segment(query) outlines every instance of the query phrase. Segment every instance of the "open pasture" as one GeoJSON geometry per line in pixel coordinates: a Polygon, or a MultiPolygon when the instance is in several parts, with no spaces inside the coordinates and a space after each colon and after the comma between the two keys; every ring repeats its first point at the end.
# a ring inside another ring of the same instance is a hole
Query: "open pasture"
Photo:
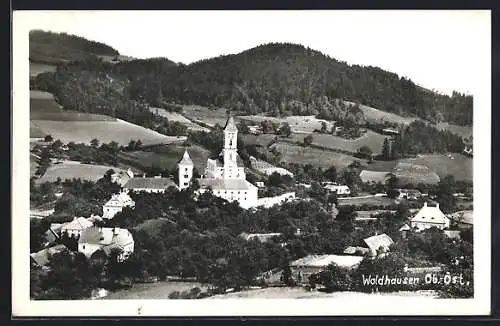
{"type": "Polygon", "coordinates": [[[119,173],[120,169],[109,166],[88,164],[84,164],[79,162],[69,161],[64,161],[61,163],[53,164],[49,167],[44,175],[40,178],[36,180],[37,183],[50,182],[55,182],[59,178],[62,180],[68,179],[79,178],[83,180],[96,181],[103,177],[108,170],[112,169],[119,173]]]}
{"type": "MultiPolygon", "coordinates": [[[[384,111],[364,105],[358,105],[363,112],[366,119],[371,122],[376,123],[380,123],[386,121],[391,123],[402,124],[406,125],[416,120],[420,119],[416,117],[405,117],[392,113],[384,111]]],[[[343,101],[349,105],[354,105],[355,103],[347,101],[343,101]]]]}
{"type": "Polygon", "coordinates": [[[401,159],[400,162],[427,166],[431,170],[435,172],[441,178],[442,178],[449,174],[454,176],[456,180],[460,180],[473,181],[473,159],[460,154],[451,154],[452,159],[446,155],[440,154],[430,154],[428,155],[420,155],[416,158],[401,159]]]}
{"type": "Polygon", "coordinates": [[[154,113],[158,115],[166,118],[170,121],[176,121],[181,123],[187,126],[189,130],[200,131],[204,131],[208,132],[210,130],[209,129],[201,126],[193,122],[182,115],[178,113],[174,112],[170,112],[162,108],[150,107],[150,112],[154,113]]]}
{"type": "Polygon", "coordinates": [[[208,287],[199,283],[191,282],[163,281],[162,282],[150,283],[135,283],[132,288],[128,289],[120,290],[110,294],[102,299],[111,299],[115,300],[126,299],[130,300],[132,299],[136,300],[147,299],[168,299],[169,294],[175,291],[188,291],[195,287],[199,288],[204,292],[208,287]]]}
{"type": "Polygon", "coordinates": [[[331,130],[334,124],[328,120],[318,119],[314,116],[291,116],[280,118],[263,116],[261,115],[249,115],[247,116],[237,116],[238,119],[247,121],[252,123],[259,124],[263,121],[267,120],[274,123],[280,124],[285,122],[289,124],[292,132],[297,133],[304,134],[311,133],[315,130],[320,130],[323,122],[327,123],[327,130],[331,130]]]}
{"type": "Polygon", "coordinates": [[[285,143],[278,143],[271,146],[281,153],[281,161],[288,163],[308,164],[312,164],[323,168],[327,168],[333,165],[339,170],[344,168],[349,165],[354,161],[357,160],[365,164],[366,160],[359,159],[351,155],[340,153],[326,151],[318,149],[285,143]]]}
{"type": "Polygon", "coordinates": [[[140,139],[144,145],[165,144],[180,142],[184,141],[186,137],[166,136],[157,132],[116,118],[116,121],[63,121],[37,120],[33,121],[46,133],[51,135],[55,139],[59,139],[64,143],[74,142],[77,143],[89,143],[93,138],[97,139],[102,143],[107,143],[114,141],[121,145],[127,145],[132,140],[136,140],[140,139]]]}
{"type": "Polygon", "coordinates": [[[183,116],[184,116],[196,124],[199,121],[211,127],[216,126],[214,125],[218,124],[223,127],[227,121],[227,117],[226,110],[221,108],[210,109],[206,107],[195,105],[187,105],[183,107],[183,116]]]}
{"type": "MultiPolygon", "coordinates": [[[[364,146],[368,146],[372,151],[376,155],[381,153],[382,147],[385,138],[386,137],[382,135],[372,131],[368,130],[366,134],[357,139],[347,139],[333,135],[327,134],[321,134],[317,133],[311,134],[313,137],[313,145],[317,145],[323,147],[331,149],[335,149],[352,152],[353,153],[357,152],[360,148],[364,146]]],[[[293,134],[291,138],[295,141],[302,142],[306,135],[302,134],[293,134]]]]}

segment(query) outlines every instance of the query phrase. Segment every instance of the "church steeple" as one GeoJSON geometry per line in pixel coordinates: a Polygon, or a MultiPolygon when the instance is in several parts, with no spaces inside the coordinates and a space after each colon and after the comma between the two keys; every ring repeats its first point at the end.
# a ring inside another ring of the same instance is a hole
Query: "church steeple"
{"type": "Polygon", "coordinates": [[[236,132],[238,131],[236,126],[234,120],[233,116],[229,116],[228,121],[227,119],[226,125],[224,129],[224,132],[236,132]]]}
{"type": "Polygon", "coordinates": [[[237,166],[237,134],[238,130],[234,122],[234,118],[230,115],[224,129],[224,146],[223,150],[224,160],[224,165],[229,167],[233,167],[237,166]]]}

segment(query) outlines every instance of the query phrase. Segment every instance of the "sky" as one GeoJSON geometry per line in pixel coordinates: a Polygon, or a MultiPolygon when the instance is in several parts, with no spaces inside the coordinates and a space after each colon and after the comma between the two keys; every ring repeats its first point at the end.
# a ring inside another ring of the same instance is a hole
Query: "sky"
{"type": "Polygon", "coordinates": [[[41,29],[56,32],[65,32],[108,44],[124,55],[139,58],[164,57],[176,62],[189,63],[216,56],[235,53],[269,42],[291,42],[310,47],[334,58],[352,64],[376,66],[412,79],[416,84],[448,94],[454,90],[473,95],[477,78],[475,65],[483,56],[484,51],[490,51],[490,11],[426,11],[418,10],[408,11],[356,10],[288,11],[29,11],[14,14],[14,19],[20,19],[32,29],[41,29]]]}

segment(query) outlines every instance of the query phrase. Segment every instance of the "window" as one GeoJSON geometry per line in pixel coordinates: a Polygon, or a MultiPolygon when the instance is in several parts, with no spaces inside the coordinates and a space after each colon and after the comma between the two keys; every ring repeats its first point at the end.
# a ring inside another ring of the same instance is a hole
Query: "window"
{"type": "Polygon", "coordinates": [[[189,177],[186,173],[186,175],[184,175],[184,178],[188,178],[189,177]]]}
{"type": "Polygon", "coordinates": [[[188,170],[188,168],[185,168],[186,173],[188,170]]]}
{"type": "Polygon", "coordinates": [[[83,244],[82,249],[85,249],[85,245],[84,246],[83,244]]]}
{"type": "Polygon", "coordinates": [[[188,183],[186,182],[185,181],[184,186],[188,186],[188,183]]]}

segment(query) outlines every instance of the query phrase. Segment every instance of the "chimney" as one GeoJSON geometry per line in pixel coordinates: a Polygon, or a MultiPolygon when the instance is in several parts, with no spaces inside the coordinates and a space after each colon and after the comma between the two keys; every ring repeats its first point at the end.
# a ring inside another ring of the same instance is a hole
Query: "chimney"
{"type": "Polygon", "coordinates": [[[436,203],[436,208],[439,209],[439,203],[436,203]]]}
{"type": "Polygon", "coordinates": [[[143,178],[147,177],[146,176],[145,172],[144,174],[143,172],[143,178]]]}
{"type": "Polygon", "coordinates": [[[427,207],[427,202],[424,202],[424,207],[427,207]]]}

